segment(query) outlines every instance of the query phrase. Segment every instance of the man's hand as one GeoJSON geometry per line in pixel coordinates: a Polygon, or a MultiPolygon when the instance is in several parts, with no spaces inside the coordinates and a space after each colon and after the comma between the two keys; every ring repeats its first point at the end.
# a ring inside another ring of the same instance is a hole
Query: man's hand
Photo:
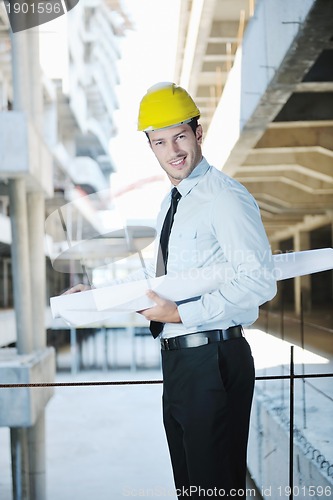
{"type": "Polygon", "coordinates": [[[147,296],[155,302],[157,305],[145,310],[137,311],[150,321],[156,321],[164,323],[181,323],[181,319],[179,315],[177,306],[175,302],[165,299],[164,299],[157,294],[151,290],[147,291],[147,296]]]}
{"type": "Polygon", "coordinates": [[[82,284],[81,283],[74,286],[63,293],[62,295],[66,294],[70,294],[78,292],[86,291],[91,289],[92,287],[88,285],[82,284]]]}

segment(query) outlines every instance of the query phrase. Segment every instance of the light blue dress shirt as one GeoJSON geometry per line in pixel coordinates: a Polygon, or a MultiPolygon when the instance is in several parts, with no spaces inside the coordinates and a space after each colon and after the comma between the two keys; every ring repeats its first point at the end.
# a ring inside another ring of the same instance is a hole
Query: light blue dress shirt
{"type": "MultiPolygon", "coordinates": [[[[255,200],[242,184],[211,166],[204,157],[190,175],[179,183],[177,187],[182,196],[174,220],[169,242],[168,273],[173,276],[182,271],[192,269],[209,267],[227,263],[232,271],[228,280],[224,280],[218,290],[177,304],[182,323],[166,323],[161,334],[164,338],[212,329],[224,329],[238,324],[250,325],[257,319],[259,306],[276,295],[276,281],[274,277],[271,250],[261,219],[259,209],[255,200]]],[[[166,213],[170,204],[170,193],[162,202],[157,222],[157,231],[160,232],[166,213]]]]}

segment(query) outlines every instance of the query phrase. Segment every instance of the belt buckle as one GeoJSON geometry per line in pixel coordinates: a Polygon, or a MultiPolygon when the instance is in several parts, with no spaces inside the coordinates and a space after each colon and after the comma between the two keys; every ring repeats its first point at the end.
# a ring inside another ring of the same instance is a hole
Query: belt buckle
{"type": "Polygon", "coordinates": [[[162,340],[164,341],[163,342],[164,350],[170,350],[169,340],[170,339],[166,338],[162,340]]]}

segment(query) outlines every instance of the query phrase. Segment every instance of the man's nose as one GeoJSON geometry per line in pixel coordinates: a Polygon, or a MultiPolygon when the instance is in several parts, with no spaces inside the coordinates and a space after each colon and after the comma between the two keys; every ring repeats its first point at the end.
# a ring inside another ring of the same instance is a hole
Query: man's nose
{"type": "Polygon", "coordinates": [[[178,152],[180,149],[177,143],[172,141],[171,143],[170,141],[169,150],[171,154],[173,154],[178,153],[178,152]]]}

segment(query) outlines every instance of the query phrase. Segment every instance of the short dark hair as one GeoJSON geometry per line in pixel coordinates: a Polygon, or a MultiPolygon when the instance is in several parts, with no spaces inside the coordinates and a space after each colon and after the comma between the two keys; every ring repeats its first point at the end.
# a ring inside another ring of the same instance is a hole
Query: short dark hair
{"type": "Polygon", "coordinates": [[[188,124],[191,128],[194,134],[196,133],[196,130],[198,126],[198,117],[196,117],[192,119],[191,120],[188,124]]]}

